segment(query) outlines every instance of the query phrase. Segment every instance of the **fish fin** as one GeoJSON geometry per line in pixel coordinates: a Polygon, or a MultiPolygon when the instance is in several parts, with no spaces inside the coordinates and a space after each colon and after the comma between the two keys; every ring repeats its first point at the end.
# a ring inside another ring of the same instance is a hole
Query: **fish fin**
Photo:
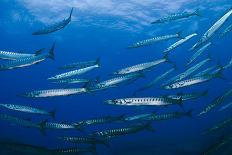
{"type": "Polygon", "coordinates": [[[75,126],[73,127],[76,129],[82,132],[84,131],[84,123],[79,123],[81,124],[75,123],[71,125],[75,126]]]}
{"type": "Polygon", "coordinates": [[[176,64],[169,59],[168,54],[169,53],[165,53],[163,57],[164,60],[165,58],[166,62],[172,64],[175,68],[176,64]]]}
{"type": "Polygon", "coordinates": [[[39,49],[39,50],[35,52],[35,56],[36,56],[40,55],[45,48],[43,48],[39,49]]]}
{"type": "Polygon", "coordinates": [[[155,132],[155,129],[153,128],[151,123],[146,123],[148,124],[144,124],[146,125],[144,126],[146,130],[153,132],[155,132]]]}
{"type": "Polygon", "coordinates": [[[73,6],[70,12],[69,19],[71,20],[72,15],[74,7],[73,9],[73,6]]]}
{"type": "Polygon", "coordinates": [[[202,17],[201,12],[200,14],[200,9],[199,8],[195,10],[194,14],[197,16],[202,17]]]}
{"type": "Polygon", "coordinates": [[[100,58],[99,56],[96,60],[96,64],[99,66],[101,66],[100,63],[100,58]]]}
{"type": "Polygon", "coordinates": [[[180,39],[186,38],[182,36],[183,31],[181,30],[175,34],[179,35],[178,36],[178,38],[182,38],[180,39]]]}
{"type": "Polygon", "coordinates": [[[183,97],[181,95],[180,99],[177,100],[177,104],[182,107],[183,107],[183,97]]]}
{"type": "Polygon", "coordinates": [[[56,110],[55,109],[49,112],[53,119],[55,118],[56,114],[56,110]]]}
{"type": "Polygon", "coordinates": [[[55,60],[54,51],[55,46],[56,42],[57,41],[55,41],[52,46],[49,52],[49,53],[48,57],[53,60],[55,60]]]}
{"type": "Polygon", "coordinates": [[[219,71],[215,74],[215,77],[219,78],[223,80],[226,80],[224,76],[223,77],[223,72],[224,70],[222,66],[219,71]]]}

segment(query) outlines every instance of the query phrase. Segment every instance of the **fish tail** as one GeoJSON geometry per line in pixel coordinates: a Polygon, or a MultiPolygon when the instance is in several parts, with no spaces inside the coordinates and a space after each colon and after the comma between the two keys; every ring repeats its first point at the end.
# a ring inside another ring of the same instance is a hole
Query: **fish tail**
{"type": "Polygon", "coordinates": [[[45,126],[47,122],[47,120],[45,120],[37,124],[40,126],[40,132],[43,134],[41,135],[46,135],[45,128],[45,126]]]}
{"type": "Polygon", "coordinates": [[[56,114],[56,110],[53,110],[50,112],[49,113],[53,119],[55,118],[56,114]]]}
{"type": "Polygon", "coordinates": [[[172,61],[169,59],[168,54],[169,53],[165,53],[163,57],[163,60],[164,58],[166,62],[172,64],[175,68],[176,66],[176,64],[172,61]]]}
{"type": "Polygon", "coordinates": [[[100,58],[99,56],[96,60],[96,63],[99,67],[100,65],[100,58]]]}
{"type": "Polygon", "coordinates": [[[55,41],[52,46],[49,52],[49,53],[48,57],[53,60],[55,60],[54,50],[56,42],[57,41],[55,41]]]}
{"type": "Polygon", "coordinates": [[[40,55],[45,48],[42,48],[40,49],[35,52],[35,56],[36,56],[40,55]]]}
{"type": "Polygon", "coordinates": [[[73,11],[73,6],[70,12],[69,19],[71,20],[72,15],[73,11]]]}
{"type": "Polygon", "coordinates": [[[148,124],[145,124],[144,128],[149,131],[154,132],[155,130],[152,126],[152,124],[150,123],[146,123],[148,124]]]}
{"type": "Polygon", "coordinates": [[[178,39],[179,38],[183,39],[184,38],[182,34],[184,32],[181,30],[176,33],[178,35],[178,39]]]}
{"type": "Polygon", "coordinates": [[[85,125],[81,124],[74,123],[73,125],[75,129],[76,129],[83,132],[84,130],[84,126],[85,125]]]}
{"type": "Polygon", "coordinates": [[[223,72],[224,70],[222,66],[219,71],[215,74],[215,77],[225,80],[224,75],[223,77],[223,72]]]}
{"type": "Polygon", "coordinates": [[[195,10],[194,14],[197,16],[202,17],[201,12],[200,14],[200,9],[199,8],[195,10]]]}

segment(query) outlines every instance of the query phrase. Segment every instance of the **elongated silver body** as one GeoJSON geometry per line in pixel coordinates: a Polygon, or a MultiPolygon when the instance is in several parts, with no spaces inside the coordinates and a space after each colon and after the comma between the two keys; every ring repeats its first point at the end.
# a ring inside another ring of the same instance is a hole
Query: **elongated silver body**
{"type": "Polygon", "coordinates": [[[163,85],[163,86],[169,84],[173,82],[179,81],[189,76],[204,65],[208,62],[211,61],[211,58],[208,58],[204,60],[191,67],[182,73],[181,73],[176,76],[175,76],[172,78],[166,81],[163,85]]]}
{"type": "Polygon", "coordinates": [[[62,130],[71,129],[75,129],[75,126],[71,124],[62,123],[58,123],[43,121],[45,122],[40,123],[42,129],[64,129],[62,130]]]}
{"type": "Polygon", "coordinates": [[[36,64],[37,64],[43,61],[47,58],[53,59],[54,61],[54,50],[55,44],[54,42],[48,54],[41,54],[37,56],[28,57],[11,61],[5,62],[7,63],[0,64],[0,70],[9,70],[17,68],[20,68],[33,65],[36,64]]]}
{"type": "Polygon", "coordinates": [[[35,56],[35,54],[19,53],[15,52],[1,51],[0,52],[0,59],[13,60],[21,59],[29,57],[35,56]]]}
{"type": "Polygon", "coordinates": [[[86,83],[90,81],[88,79],[84,79],[72,78],[68,78],[68,79],[54,80],[50,81],[53,83],[64,84],[73,84],[82,83],[86,83]]]}
{"type": "Polygon", "coordinates": [[[226,69],[232,67],[232,57],[230,61],[225,67],[224,65],[223,69],[226,69]]]}
{"type": "Polygon", "coordinates": [[[164,86],[163,88],[166,89],[176,89],[186,87],[193,85],[198,84],[209,81],[210,80],[214,78],[219,77],[217,78],[221,77],[221,75],[217,73],[216,74],[206,75],[201,76],[197,77],[195,77],[188,79],[180,81],[175,82],[169,85],[164,86]]]}
{"type": "Polygon", "coordinates": [[[232,107],[232,102],[229,103],[223,106],[219,109],[219,111],[223,111],[224,110],[232,107]]]}
{"type": "Polygon", "coordinates": [[[70,13],[69,18],[63,20],[63,21],[56,23],[52,25],[50,25],[40,30],[33,32],[32,35],[39,35],[51,33],[59,30],[65,27],[66,26],[70,23],[73,10],[73,8],[72,8],[70,13]]]}
{"type": "Polygon", "coordinates": [[[65,96],[74,95],[84,93],[85,93],[88,91],[84,88],[71,88],[67,89],[54,89],[42,90],[34,91],[27,93],[26,93],[21,96],[34,98],[47,97],[63,96],[65,96]]]}
{"type": "Polygon", "coordinates": [[[185,12],[187,11],[180,13],[172,14],[167,16],[154,21],[155,22],[153,22],[150,24],[164,23],[168,22],[182,19],[191,17],[192,16],[200,16],[199,14],[199,10],[197,9],[196,11],[192,12],[185,12]]]}
{"type": "Polygon", "coordinates": [[[200,72],[193,76],[195,76],[195,77],[199,76],[203,76],[204,75],[209,74],[214,70],[220,68],[220,66],[219,65],[215,65],[213,66],[212,66],[208,68],[207,68],[204,70],[200,72]]]}
{"type": "Polygon", "coordinates": [[[197,115],[200,116],[209,112],[219,105],[223,103],[226,99],[232,96],[232,89],[229,90],[225,92],[225,93],[220,96],[219,96],[213,100],[211,104],[208,105],[197,115]]]}
{"type": "Polygon", "coordinates": [[[40,109],[27,106],[20,105],[10,104],[4,104],[0,103],[0,107],[3,107],[11,110],[23,112],[28,113],[38,114],[45,115],[52,115],[52,113],[50,112],[45,111],[45,110],[40,109]]]}
{"type": "Polygon", "coordinates": [[[114,74],[119,74],[121,75],[126,74],[133,73],[146,70],[151,68],[155,67],[155,66],[165,62],[168,62],[168,60],[165,56],[164,58],[157,60],[153,61],[140,64],[135,65],[130,67],[125,68],[118,71],[114,72],[114,74]]]}
{"type": "Polygon", "coordinates": [[[193,99],[197,99],[203,96],[206,96],[208,94],[208,90],[207,90],[203,92],[186,93],[181,94],[183,93],[175,95],[167,95],[168,98],[176,99],[177,100],[181,98],[182,98],[183,101],[192,100],[193,99]]]}
{"type": "Polygon", "coordinates": [[[152,115],[152,113],[144,113],[146,114],[141,114],[133,116],[126,117],[125,120],[126,121],[133,121],[140,120],[144,120],[148,117],[152,115]]]}
{"type": "Polygon", "coordinates": [[[95,64],[99,64],[100,60],[100,58],[97,59],[93,61],[88,61],[78,62],[72,63],[59,67],[59,69],[68,69],[79,68],[83,68],[91,66],[94,66],[95,64]]]}
{"type": "Polygon", "coordinates": [[[78,148],[76,147],[72,148],[56,149],[52,150],[52,152],[54,155],[58,155],[71,154],[76,154],[87,153],[91,153],[96,154],[96,150],[95,146],[90,146],[92,147],[82,148],[78,148]]]}
{"type": "Polygon", "coordinates": [[[196,61],[196,60],[202,53],[206,51],[207,47],[208,49],[210,45],[211,47],[212,43],[210,42],[208,43],[201,48],[196,52],[195,52],[186,65],[186,66],[196,61]]]}
{"type": "Polygon", "coordinates": [[[153,86],[167,77],[174,71],[175,71],[175,68],[171,68],[171,69],[167,71],[163,74],[162,74],[147,84],[145,84],[145,85],[134,92],[134,94],[135,96],[138,92],[143,91],[147,89],[152,87],[153,86]]]}
{"type": "Polygon", "coordinates": [[[192,33],[194,34],[191,34],[182,39],[181,39],[173,44],[163,51],[163,53],[165,53],[169,52],[183,44],[198,34],[196,33],[192,33]]]}
{"type": "Polygon", "coordinates": [[[48,80],[56,80],[68,78],[74,76],[83,74],[88,72],[96,68],[99,68],[100,67],[99,64],[95,64],[95,65],[79,69],[71,71],[56,75],[53,77],[48,78],[48,80]]]}
{"type": "Polygon", "coordinates": [[[169,40],[174,38],[178,38],[182,37],[180,35],[180,31],[179,33],[166,35],[154,37],[154,38],[144,40],[140,41],[137,42],[128,47],[128,49],[135,48],[137,48],[145,46],[151,45],[157,42],[169,40]]]}
{"type": "Polygon", "coordinates": [[[159,97],[155,98],[149,97],[145,97],[147,98],[128,98],[120,99],[110,100],[104,101],[108,104],[116,105],[127,106],[165,106],[175,104],[182,104],[182,99],[177,100],[164,97],[159,97]]]}
{"type": "Polygon", "coordinates": [[[227,34],[232,31],[232,24],[228,26],[220,35],[220,37],[222,37],[226,35],[227,34]]]}
{"type": "Polygon", "coordinates": [[[232,14],[232,9],[231,9],[223,16],[211,27],[210,28],[201,38],[190,50],[193,50],[199,47],[210,39],[224,24],[232,14]]]}

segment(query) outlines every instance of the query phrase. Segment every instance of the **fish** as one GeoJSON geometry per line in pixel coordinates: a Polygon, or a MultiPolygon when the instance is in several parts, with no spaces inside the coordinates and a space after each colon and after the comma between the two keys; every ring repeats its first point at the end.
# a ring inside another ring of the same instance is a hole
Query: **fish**
{"type": "Polygon", "coordinates": [[[64,89],[54,89],[42,90],[38,90],[22,94],[20,96],[24,97],[33,98],[41,98],[48,97],[65,96],[76,95],[78,94],[87,93],[87,92],[86,88],[68,88],[64,89]]]}
{"type": "Polygon", "coordinates": [[[39,50],[35,52],[35,54],[24,53],[14,52],[4,51],[0,51],[0,59],[9,60],[16,60],[26,58],[40,55],[43,49],[39,49],[39,50]]]}
{"type": "Polygon", "coordinates": [[[179,81],[189,76],[197,70],[199,69],[208,62],[212,60],[211,59],[209,56],[208,58],[202,61],[191,67],[185,71],[164,82],[162,85],[163,86],[169,84],[173,82],[179,81]]]}
{"type": "Polygon", "coordinates": [[[166,62],[170,62],[170,61],[167,56],[166,54],[162,59],[160,59],[152,61],[139,64],[125,68],[117,71],[112,74],[117,75],[121,75],[128,74],[132,73],[145,71],[154,67],[162,63],[166,62]]]}
{"type": "Polygon", "coordinates": [[[90,81],[88,79],[84,79],[74,78],[68,78],[68,79],[54,80],[50,81],[53,83],[62,84],[72,84],[83,83],[87,83],[90,81]]]}
{"type": "Polygon", "coordinates": [[[195,77],[200,76],[207,75],[208,74],[212,74],[212,71],[213,73],[215,69],[218,70],[216,69],[221,69],[222,68],[220,64],[216,64],[218,65],[214,65],[208,68],[207,68],[204,70],[194,75],[195,77]]]}
{"type": "Polygon", "coordinates": [[[3,107],[11,110],[23,112],[28,113],[36,114],[45,115],[49,115],[54,118],[56,113],[56,111],[55,110],[48,112],[42,109],[35,108],[28,106],[19,105],[13,104],[6,104],[0,103],[0,107],[3,107]]]}
{"type": "Polygon", "coordinates": [[[108,123],[119,122],[123,122],[124,120],[124,115],[119,115],[121,116],[107,116],[99,118],[95,118],[91,119],[78,122],[73,124],[75,127],[82,128],[85,126],[95,125],[108,123]]]}
{"type": "Polygon", "coordinates": [[[232,12],[232,8],[218,20],[217,21],[216,23],[207,30],[201,38],[193,47],[189,49],[191,51],[196,49],[206,42],[220,29],[229,18],[231,16],[232,12]]]}
{"type": "Polygon", "coordinates": [[[48,58],[52,59],[52,60],[56,59],[54,57],[54,52],[55,42],[54,42],[48,54],[41,54],[37,56],[35,56],[19,59],[11,61],[5,62],[7,63],[0,64],[0,70],[10,70],[12,69],[25,67],[40,63],[41,62],[48,58]]]}
{"type": "Polygon", "coordinates": [[[230,118],[225,120],[224,120],[212,127],[208,129],[208,132],[215,132],[224,128],[228,126],[231,126],[232,124],[232,118],[230,118]]]}
{"type": "Polygon", "coordinates": [[[40,129],[42,127],[38,124],[34,123],[29,120],[31,119],[24,119],[9,115],[5,114],[0,114],[0,120],[5,121],[21,126],[29,128],[36,128],[40,129]]]}
{"type": "Polygon", "coordinates": [[[211,103],[204,108],[198,115],[199,116],[203,115],[209,112],[221,104],[228,98],[232,95],[232,89],[229,89],[220,96],[216,97],[212,102],[213,103],[211,103]]]}
{"type": "Polygon", "coordinates": [[[91,92],[99,90],[103,90],[104,89],[116,87],[120,84],[124,82],[134,81],[135,80],[139,78],[145,76],[141,73],[131,73],[133,74],[128,74],[120,76],[113,78],[111,78],[111,79],[96,83],[97,84],[93,84],[93,86],[87,86],[87,89],[91,92]]]}
{"type": "Polygon", "coordinates": [[[90,145],[102,144],[106,146],[107,146],[109,145],[106,140],[107,139],[92,137],[70,137],[64,136],[66,137],[57,137],[60,139],[68,142],[77,143],[92,144],[90,145]]]}
{"type": "Polygon", "coordinates": [[[47,26],[44,28],[40,30],[38,30],[32,33],[32,35],[42,35],[51,33],[59,30],[67,26],[71,21],[72,13],[73,13],[73,9],[72,7],[70,14],[68,18],[63,20],[63,21],[56,23],[52,25],[47,26]]]}
{"type": "Polygon", "coordinates": [[[96,149],[96,148],[93,144],[92,146],[85,148],[79,148],[75,147],[71,148],[55,149],[52,150],[52,153],[55,155],[71,154],[78,154],[78,155],[82,153],[90,153],[97,154],[96,149]]]}
{"type": "Polygon", "coordinates": [[[178,100],[178,99],[182,98],[183,101],[191,100],[199,98],[203,96],[206,96],[208,94],[208,90],[201,92],[186,93],[179,93],[176,95],[166,95],[165,97],[174,99],[178,100]]]}
{"type": "Polygon", "coordinates": [[[221,111],[222,111],[231,107],[232,106],[232,102],[229,103],[223,106],[218,110],[221,111]]]}
{"type": "Polygon", "coordinates": [[[136,133],[144,130],[152,131],[153,132],[154,130],[150,123],[146,123],[148,124],[142,124],[136,125],[129,127],[125,128],[121,128],[111,129],[103,131],[94,132],[90,135],[92,135],[96,137],[104,137],[102,138],[112,137],[130,134],[136,133]]]}
{"type": "Polygon", "coordinates": [[[127,117],[126,116],[125,121],[130,121],[143,120],[148,117],[153,115],[151,114],[153,113],[144,113],[146,114],[141,114],[127,117]]]}
{"type": "Polygon", "coordinates": [[[150,116],[144,118],[144,120],[149,121],[155,121],[166,120],[180,118],[184,116],[188,116],[188,117],[192,118],[192,110],[190,110],[186,112],[179,112],[179,111],[163,114],[158,114],[154,113],[150,116]]]}
{"type": "Polygon", "coordinates": [[[155,79],[141,87],[135,91],[134,91],[133,95],[134,97],[137,93],[145,90],[152,87],[153,86],[167,77],[174,71],[176,70],[175,66],[174,68],[172,68],[168,70],[164,73],[157,77],[155,79]]]}
{"type": "Polygon", "coordinates": [[[182,98],[178,99],[179,100],[163,97],[158,97],[154,98],[150,97],[147,97],[143,98],[126,98],[122,99],[108,100],[104,101],[108,104],[116,105],[127,106],[165,106],[175,104],[182,105],[183,101],[182,103],[182,98]]]}
{"type": "Polygon", "coordinates": [[[40,123],[38,124],[40,125],[42,130],[49,129],[51,129],[60,130],[58,129],[63,130],[72,129],[76,129],[78,128],[74,128],[76,127],[72,124],[61,123],[49,122],[46,120],[44,121],[43,121],[40,123]]]}
{"type": "Polygon", "coordinates": [[[194,34],[191,34],[182,39],[181,39],[173,44],[163,51],[163,53],[168,53],[181,45],[189,40],[195,36],[197,36],[197,33],[192,33],[194,34]]]}
{"type": "Polygon", "coordinates": [[[220,37],[222,37],[226,35],[227,34],[232,31],[232,24],[230,24],[224,31],[220,33],[220,37]]]}
{"type": "Polygon", "coordinates": [[[153,24],[164,23],[168,22],[182,19],[191,17],[192,16],[201,16],[199,12],[199,9],[198,9],[193,12],[186,12],[186,11],[179,13],[169,15],[165,17],[159,19],[152,22],[150,23],[153,24]]]}
{"type": "Polygon", "coordinates": [[[81,69],[74,70],[60,74],[56,75],[52,77],[48,78],[48,80],[58,80],[72,77],[73,76],[84,74],[96,68],[99,68],[100,66],[99,62],[96,62],[98,63],[92,66],[90,66],[83,68],[79,68],[81,69]]]}
{"type": "Polygon", "coordinates": [[[157,42],[165,41],[176,38],[182,38],[181,35],[182,31],[179,32],[175,34],[171,34],[160,36],[154,37],[149,39],[143,40],[137,42],[132,44],[133,45],[128,46],[127,49],[139,48],[140,47],[151,45],[157,42]]]}
{"type": "Polygon", "coordinates": [[[206,51],[207,47],[208,49],[210,45],[211,47],[212,43],[210,42],[208,43],[201,48],[196,52],[195,52],[186,65],[187,66],[192,63],[195,62],[198,57],[205,51],[206,51]]]}
{"type": "Polygon", "coordinates": [[[87,61],[79,62],[71,63],[60,67],[58,68],[62,70],[67,69],[82,68],[83,68],[95,65],[96,64],[99,62],[100,62],[100,58],[95,59],[97,60],[91,61],[87,61]]]}
{"type": "Polygon", "coordinates": [[[230,61],[227,65],[226,65],[222,68],[225,69],[232,67],[232,57],[230,61]]]}
{"type": "Polygon", "coordinates": [[[1,151],[5,149],[8,150],[14,151],[19,153],[22,154],[20,153],[26,154],[41,155],[41,154],[46,155],[50,155],[53,153],[50,150],[44,147],[35,146],[35,145],[19,143],[11,142],[0,142],[0,145],[1,151]]]}
{"type": "Polygon", "coordinates": [[[217,72],[219,73],[206,75],[195,77],[193,77],[188,79],[175,82],[162,87],[164,89],[177,89],[190,86],[198,84],[209,81],[215,78],[223,78],[221,74],[221,71],[217,72]]]}

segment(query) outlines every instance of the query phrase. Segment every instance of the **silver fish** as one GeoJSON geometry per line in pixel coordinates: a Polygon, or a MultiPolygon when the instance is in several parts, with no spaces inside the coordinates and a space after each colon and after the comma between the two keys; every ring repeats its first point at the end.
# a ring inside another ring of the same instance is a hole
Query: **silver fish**
{"type": "Polygon", "coordinates": [[[202,37],[190,50],[193,50],[199,47],[210,39],[224,24],[232,14],[232,9],[231,9],[223,16],[211,27],[210,28],[202,37]]]}
{"type": "Polygon", "coordinates": [[[206,51],[207,48],[213,44],[210,42],[208,43],[201,48],[196,52],[195,52],[186,65],[186,66],[196,61],[197,58],[205,51],[206,51]]]}
{"type": "Polygon", "coordinates": [[[41,51],[44,49],[41,49],[35,52],[37,53],[34,54],[25,53],[13,52],[4,51],[0,51],[0,59],[13,60],[23,59],[26,58],[36,56],[41,54],[41,51]]]}
{"type": "Polygon", "coordinates": [[[185,94],[181,93],[180,93],[176,95],[167,95],[166,97],[178,100],[178,99],[182,98],[183,101],[185,101],[199,98],[203,96],[206,96],[208,94],[208,90],[206,90],[206,91],[198,93],[199,92],[191,93],[183,93],[185,94]]]}
{"type": "Polygon", "coordinates": [[[163,35],[164,36],[159,36],[152,38],[140,41],[137,42],[127,47],[128,48],[126,49],[137,48],[145,46],[151,45],[157,42],[165,41],[176,38],[181,38],[181,33],[183,32],[179,32],[175,34],[163,35]]]}
{"type": "Polygon", "coordinates": [[[228,26],[220,35],[220,37],[222,37],[226,35],[227,34],[232,31],[232,24],[228,26]]]}
{"type": "Polygon", "coordinates": [[[74,63],[69,64],[59,67],[59,69],[68,69],[79,68],[83,68],[87,67],[92,66],[99,63],[100,62],[100,58],[97,58],[97,60],[91,61],[76,62],[74,63]]]}
{"type": "Polygon", "coordinates": [[[1,64],[0,65],[0,70],[9,70],[17,68],[20,68],[33,65],[36,64],[37,64],[43,61],[47,58],[53,59],[54,61],[54,51],[55,43],[54,43],[51,48],[49,53],[47,54],[41,54],[37,56],[27,57],[28,58],[18,59],[13,61],[9,61],[5,63],[1,64]]]}
{"type": "Polygon", "coordinates": [[[225,67],[224,65],[223,69],[226,69],[232,67],[232,57],[230,61],[225,67]]]}
{"type": "Polygon", "coordinates": [[[222,78],[221,72],[217,72],[219,73],[209,75],[205,75],[197,77],[195,77],[188,79],[180,81],[175,82],[171,84],[164,86],[162,87],[165,89],[177,89],[190,86],[197,84],[198,84],[209,81],[210,80],[216,78],[222,78]]]}
{"type": "Polygon", "coordinates": [[[99,68],[100,66],[99,64],[95,64],[95,65],[83,68],[82,68],[75,70],[71,71],[56,75],[52,77],[48,78],[48,80],[56,80],[68,78],[74,76],[83,74],[88,72],[96,68],[99,68]]]}
{"type": "Polygon", "coordinates": [[[151,113],[144,113],[146,114],[141,114],[133,116],[126,117],[125,120],[126,121],[132,121],[139,120],[143,120],[148,117],[152,115],[151,113]]]}
{"type": "Polygon", "coordinates": [[[10,104],[4,104],[0,103],[0,107],[3,107],[11,110],[23,112],[27,113],[38,114],[45,115],[49,115],[53,117],[55,117],[56,112],[55,110],[50,112],[48,112],[44,110],[40,109],[27,106],[20,105],[10,104]]]}
{"type": "Polygon", "coordinates": [[[159,76],[147,84],[137,90],[132,94],[135,95],[139,92],[143,91],[149,88],[150,88],[162,80],[169,76],[172,72],[176,70],[176,68],[171,68],[171,69],[167,71],[163,74],[159,76]]]}
{"type": "Polygon", "coordinates": [[[221,111],[222,111],[231,107],[232,106],[232,102],[230,103],[229,103],[223,106],[218,110],[221,111]]]}
{"type": "Polygon", "coordinates": [[[232,124],[232,118],[228,118],[230,119],[223,120],[223,121],[208,129],[208,132],[214,132],[224,128],[228,126],[231,126],[232,124]]]}
{"type": "Polygon", "coordinates": [[[211,61],[211,58],[208,58],[204,60],[191,67],[184,72],[175,76],[172,78],[163,83],[162,86],[169,84],[173,82],[179,81],[189,76],[204,65],[208,62],[211,61]]]}
{"type": "Polygon", "coordinates": [[[178,47],[192,38],[198,34],[196,33],[192,33],[194,34],[189,35],[182,39],[181,39],[173,44],[163,51],[163,53],[167,53],[178,47]]]}
{"type": "Polygon", "coordinates": [[[223,103],[225,100],[231,96],[232,96],[232,89],[231,89],[227,91],[223,94],[224,95],[219,96],[213,100],[211,104],[208,105],[197,115],[200,116],[207,113],[215,108],[219,105],[223,103]]]}
{"type": "Polygon", "coordinates": [[[145,97],[147,98],[128,98],[120,99],[110,100],[104,101],[108,104],[116,105],[127,106],[165,106],[174,104],[178,104],[181,105],[182,103],[182,99],[179,99],[179,100],[163,97],[158,97],[154,98],[150,97],[145,97]]]}
{"type": "Polygon", "coordinates": [[[42,130],[49,129],[59,129],[63,130],[72,129],[76,129],[74,125],[73,124],[59,123],[49,122],[46,120],[42,122],[41,121],[40,125],[42,129],[42,130]]]}
{"type": "Polygon", "coordinates": [[[168,59],[167,55],[166,55],[161,59],[160,59],[149,62],[139,64],[129,67],[119,70],[113,73],[113,74],[117,74],[116,75],[118,74],[121,75],[126,74],[138,72],[145,71],[154,67],[162,63],[167,62],[171,62],[168,59]]]}
{"type": "Polygon", "coordinates": [[[24,97],[36,98],[47,97],[63,96],[75,95],[76,94],[86,93],[88,91],[84,88],[68,88],[70,89],[66,88],[68,89],[54,89],[42,90],[34,91],[27,93],[21,95],[24,97]]]}
{"type": "Polygon", "coordinates": [[[67,78],[69,79],[54,80],[50,81],[53,83],[64,84],[71,84],[82,83],[86,83],[90,81],[86,79],[71,78],[67,78]]]}
{"type": "Polygon", "coordinates": [[[32,35],[39,35],[51,33],[59,30],[63,28],[69,24],[70,23],[73,10],[73,9],[72,7],[69,17],[66,19],[65,19],[62,21],[46,27],[40,30],[33,32],[32,35]]]}
{"type": "Polygon", "coordinates": [[[168,16],[164,17],[154,21],[155,22],[150,23],[153,24],[164,23],[168,22],[182,19],[191,17],[192,16],[200,16],[199,9],[198,9],[193,12],[185,12],[187,11],[180,13],[172,14],[168,16]]]}
{"type": "Polygon", "coordinates": [[[91,147],[83,148],[75,148],[77,147],[71,148],[57,149],[51,150],[54,152],[51,152],[55,155],[59,155],[70,154],[77,154],[86,153],[90,153],[97,154],[96,152],[96,148],[93,144],[91,147]]]}
{"type": "Polygon", "coordinates": [[[221,68],[221,65],[217,64],[217,65],[212,66],[208,68],[207,68],[204,70],[200,72],[193,76],[196,76],[194,77],[206,75],[208,74],[211,74],[213,70],[220,68],[221,68]]]}

